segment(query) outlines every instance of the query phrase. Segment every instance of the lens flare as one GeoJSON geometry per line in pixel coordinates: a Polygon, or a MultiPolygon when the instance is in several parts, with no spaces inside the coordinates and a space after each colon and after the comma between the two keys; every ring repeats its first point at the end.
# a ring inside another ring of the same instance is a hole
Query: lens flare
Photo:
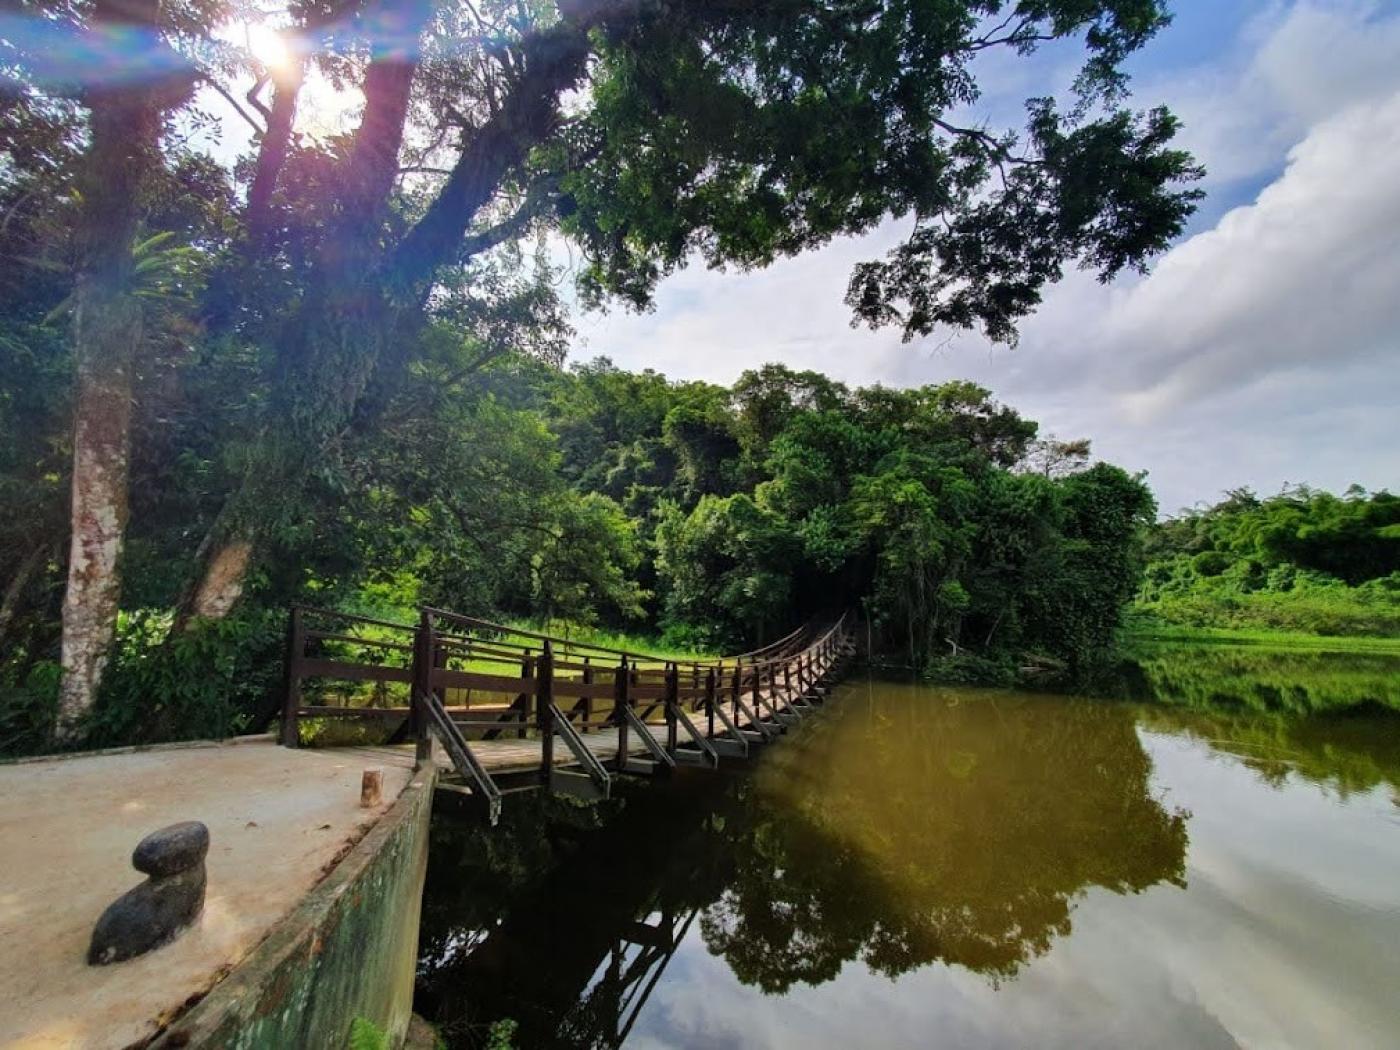
{"type": "Polygon", "coordinates": [[[271,71],[283,70],[290,67],[294,58],[293,51],[281,32],[265,24],[259,23],[251,23],[245,26],[246,48],[255,60],[271,71]]]}

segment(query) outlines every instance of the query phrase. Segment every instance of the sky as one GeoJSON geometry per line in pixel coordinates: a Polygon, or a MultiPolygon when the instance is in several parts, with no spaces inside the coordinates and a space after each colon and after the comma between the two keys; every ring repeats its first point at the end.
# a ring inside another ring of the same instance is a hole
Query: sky
{"type": "MultiPolygon", "coordinates": [[[[662,283],[651,313],[577,313],[574,361],[605,354],[622,368],[654,368],[674,378],[732,382],[742,371],[771,361],[826,373],[849,384],[908,386],[970,378],[1059,438],[1091,438],[1096,456],[1146,474],[1166,515],[1245,484],[1264,494],[1298,482],[1338,491],[1356,482],[1369,489],[1400,489],[1400,1],[1311,0],[1295,3],[1176,0],[1174,22],[1131,62],[1135,106],[1168,105],[1185,122],[1179,141],[1205,165],[1207,198],[1182,236],[1148,274],[1101,286],[1091,274],[1074,271],[1048,293],[1012,349],[973,334],[945,332],[904,344],[898,332],[852,329],[842,295],[853,264],[882,255],[908,231],[898,222],[757,272],[713,272],[697,264],[662,283]]],[[[1008,56],[978,69],[986,93],[973,114],[993,127],[1016,125],[1024,98],[1069,83],[1078,51],[1057,48],[1027,60],[1008,56]]]]}

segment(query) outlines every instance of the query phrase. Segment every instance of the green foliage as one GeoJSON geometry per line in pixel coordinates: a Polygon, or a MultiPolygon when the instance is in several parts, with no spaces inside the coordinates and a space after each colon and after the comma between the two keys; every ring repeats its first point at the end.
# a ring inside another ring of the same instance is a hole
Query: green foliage
{"type": "Polygon", "coordinates": [[[512,1050],[516,1047],[515,1038],[519,1025],[514,1019],[505,1018],[493,1022],[488,1031],[486,1044],[487,1050],[512,1050]]]}
{"type": "Polygon", "coordinates": [[[562,230],[586,249],[581,289],[591,301],[615,296],[645,306],[657,282],[698,253],[707,263],[755,266],[870,228],[887,216],[917,216],[914,232],[887,260],[861,264],[852,275],[847,300],[861,322],[899,325],[908,338],[939,325],[982,328],[992,339],[1011,340],[1018,320],[1038,304],[1042,288],[1076,260],[1109,276],[1163,248],[1193,210],[1200,193],[1185,186],[1201,174],[1187,154],[1169,147],[1178,125],[1165,109],[1138,115],[1116,107],[1126,85],[1117,64],[1167,22],[1163,5],[1151,0],[1122,3],[1038,3],[1018,8],[1015,28],[981,38],[986,4],[910,2],[643,8],[628,29],[604,37],[591,68],[592,103],[537,160],[562,180],[562,230]],[[973,57],[991,46],[1030,51],[1044,38],[1082,34],[1088,55],[1064,112],[1049,97],[1028,100],[1025,134],[960,127],[946,119],[949,111],[977,102],[973,57]]]}
{"type": "MultiPolygon", "coordinates": [[[[1032,455],[1036,426],[974,384],[958,382],[906,391],[876,387],[853,391],[818,376],[770,365],[740,377],[726,402],[689,384],[658,385],[649,375],[628,381],[604,362],[575,371],[588,397],[555,397],[555,428],[576,435],[599,412],[613,448],[624,438],[637,448],[660,434],[675,454],[667,468],[650,459],[648,511],[642,521],[643,573],[661,601],[656,614],[672,642],[718,650],[772,635],[818,608],[865,607],[885,644],[940,675],[1003,681],[1021,653],[1078,673],[1111,645],[1121,608],[1137,584],[1140,532],[1152,513],[1152,499],[1141,482],[1106,464],[1088,467],[1083,457],[1063,457],[1047,472],[1032,455]],[[725,435],[722,443],[705,443],[705,476],[744,482],[733,495],[706,492],[693,461],[673,441],[682,417],[691,431],[725,435]],[[648,416],[619,427],[623,395],[648,404],[648,416]]],[[[609,477],[580,472],[576,485],[616,493],[609,477]]]]}
{"type": "MultiPolygon", "coordinates": [[[[246,579],[247,596],[231,616],[171,633],[171,612],[191,567],[186,516],[208,514],[203,488],[218,470],[204,455],[203,421],[182,418],[165,443],[147,448],[134,495],[146,512],[133,527],[126,556],[129,579],[119,637],[87,738],[92,744],[214,736],[260,729],[277,704],[285,605],[292,600],[409,623],[421,602],[533,625],[623,648],[684,657],[747,648],[824,609],[864,608],[884,648],[941,677],[1005,682],[1022,666],[1060,667],[1077,676],[1108,649],[1140,565],[1138,539],[1152,502],[1141,482],[1104,464],[1054,474],[1016,467],[1029,455],[1036,427],[974,384],[850,391],[819,376],[773,367],[745,375],[733,390],[620,371],[603,361],[560,372],[505,353],[467,382],[446,379],[472,353],[468,342],[439,327],[425,335],[425,354],[387,399],[382,427],[349,434],[306,490],[270,497],[266,524],[275,540],[246,579]]],[[[31,623],[49,625],[48,645],[18,644],[4,664],[6,750],[40,749],[51,713],[53,624],[36,610],[31,623]]],[[[234,374],[214,356],[184,364],[188,380],[224,390],[234,374]]],[[[34,592],[53,587],[58,563],[46,563],[34,592]]]]}
{"type": "Polygon", "coordinates": [[[671,620],[691,624],[694,639],[724,645],[746,637],[756,637],[786,622],[791,610],[791,577],[798,549],[797,541],[780,516],[757,505],[748,495],[726,497],[705,496],[687,516],[671,506],[657,531],[658,571],[666,582],[666,613],[671,620]]]}
{"type": "Polygon", "coordinates": [[[1400,652],[1361,652],[1278,647],[1266,644],[1240,646],[1223,639],[1212,643],[1177,643],[1132,639],[1126,652],[1131,661],[1130,695],[1137,698],[1215,712],[1245,711],[1302,716],[1339,713],[1372,705],[1400,711],[1400,652]]]}
{"type": "Polygon", "coordinates": [[[347,1044],[347,1050],[391,1050],[387,1034],[371,1021],[361,1017],[357,1017],[352,1021],[347,1044]]]}
{"type": "Polygon", "coordinates": [[[21,755],[44,750],[47,745],[56,715],[60,672],[60,665],[54,660],[39,660],[27,665],[11,658],[0,665],[0,755],[21,755]]]}
{"type": "MultiPolygon", "coordinates": [[[[87,112],[105,75],[55,95],[49,49],[7,40],[0,179],[0,559],[0,682],[17,698],[0,717],[27,749],[43,716],[44,667],[57,657],[72,472],[74,421],[71,307],[78,273],[95,260],[83,206],[94,185],[134,185],[133,275],[102,311],[139,308],[144,324],[132,369],[132,423],[113,420],[131,510],[121,565],[123,627],[94,738],[234,732],[263,711],[272,619],[291,600],[350,607],[428,601],[473,613],[573,620],[615,628],[638,620],[703,645],[776,630],[808,610],[858,599],[895,603],[888,621],[922,657],[936,638],[973,629],[1004,645],[1006,576],[995,599],[976,580],[977,493],[1020,460],[1036,428],[969,382],[908,391],[850,391],[824,377],[768,365],[729,390],[594,364],[560,372],[571,333],[557,273],[526,236],[555,231],[579,249],[582,299],[647,305],[660,278],[694,260],[754,267],[913,215],[914,234],[889,257],[857,268],[846,296],[857,320],[919,334],[938,324],[1006,339],[1068,264],[1109,276],[1162,252],[1194,207],[1199,169],[1171,143],[1177,123],[1166,111],[1129,112],[1121,64],[1168,22],[1162,0],[1036,0],[993,29],[993,4],[939,0],[773,4],[527,3],[365,10],[361,34],[324,33],[325,11],[294,8],[286,31],[316,40],[304,72],[368,97],[359,129],[327,138],[280,134],[276,118],[233,163],[195,145],[220,139],[218,117],[197,110],[197,92],[162,88],[158,107],[169,124],[201,133],[168,137],[118,171],[93,173],[87,112]],[[1080,54],[1079,73],[1059,99],[1028,99],[1024,130],[960,127],[948,118],[978,104],[978,55],[1022,56],[1055,39],[1080,54]],[[210,566],[231,547],[253,555],[218,594],[245,607],[236,623],[181,638],[210,566]],[[416,55],[409,93],[396,102],[380,73],[403,48],[416,55]]],[[[268,85],[263,66],[213,37],[228,12],[203,0],[163,4],[160,29],[194,65],[190,77],[235,98],[268,85]]],[[[61,34],[103,36],[104,8],[38,0],[24,16],[61,34]]],[[[297,102],[291,84],[277,87],[278,105],[297,102]]]]}
{"type": "Polygon", "coordinates": [[[641,617],[644,592],[634,578],[640,559],[636,539],[636,526],[611,499],[596,492],[562,498],[549,530],[536,545],[530,560],[531,606],[549,620],[558,616],[581,622],[595,621],[600,609],[611,609],[626,620],[641,617]]]}
{"type": "Polygon", "coordinates": [[[285,614],[280,610],[246,606],[225,619],[200,621],[188,630],[170,635],[168,617],[144,611],[124,615],[119,623],[118,640],[104,688],[87,729],[86,746],[152,742],[174,739],[217,738],[261,730],[276,709],[272,702],[282,675],[281,661],[285,632],[285,614]]]}
{"type": "Polygon", "coordinates": [[[1384,491],[1372,494],[1354,488],[1342,497],[1299,487],[1262,500],[1244,489],[1212,507],[1187,513],[1156,526],[1149,537],[1150,558],[1136,607],[1167,622],[1193,627],[1252,628],[1332,635],[1400,635],[1400,500],[1384,491]]]}

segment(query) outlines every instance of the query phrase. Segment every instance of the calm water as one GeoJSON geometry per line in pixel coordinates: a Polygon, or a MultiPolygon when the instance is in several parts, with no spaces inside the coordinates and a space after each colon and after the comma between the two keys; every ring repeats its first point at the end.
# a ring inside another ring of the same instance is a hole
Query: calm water
{"type": "Polygon", "coordinates": [[[509,808],[505,827],[485,835],[444,815],[437,823],[424,916],[418,1009],[440,1025],[452,1046],[485,1046],[492,1021],[515,1020],[515,1046],[740,1047],[1398,1047],[1400,1036],[1400,717],[1375,709],[1312,718],[859,681],[742,775],[684,774],[593,810],[536,796],[509,808]]]}

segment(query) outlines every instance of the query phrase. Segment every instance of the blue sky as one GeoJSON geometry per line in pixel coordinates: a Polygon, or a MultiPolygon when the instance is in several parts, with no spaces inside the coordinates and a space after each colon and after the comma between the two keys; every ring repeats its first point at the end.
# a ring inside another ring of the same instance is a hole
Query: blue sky
{"type": "MultiPolygon", "coordinates": [[[[969,377],[1061,437],[1090,437],[1099,456],[1147,474],[1166,513],[1246,483],[1267,493],[1289,483],[1400,489],[1400,31],[1400,2],[1236,3],[1182,0],[1174,5],[1175,23],[1131,62],[1135,105],[1169,104],[1185,122],[1182,140],[1208,166],[1208,198],[1182,238],[1149,275],[1102,287],[1088,274],[1074,273],[1049,293],[1015,349],[993,346],[977,336],[949,332],[902,345],[897,333],[851,330],[841,299],[852,264],[881,254],[906,232],[897,223],[756,273],[716,273],[694,266],[664,283],[651,314],[580,314],[574,359],[606,354],[623,367],[654,367],[672,376],[726,382],[766,360],[822,370],[852,384],[915,385],[969,377]]],[[[1026,60],[999,60],[980,71],[987,92],[976,115],[993,123],[1015,120],[1023,98],[1067,83],[1077,54],[1060,48],[1026,60]]]]}

